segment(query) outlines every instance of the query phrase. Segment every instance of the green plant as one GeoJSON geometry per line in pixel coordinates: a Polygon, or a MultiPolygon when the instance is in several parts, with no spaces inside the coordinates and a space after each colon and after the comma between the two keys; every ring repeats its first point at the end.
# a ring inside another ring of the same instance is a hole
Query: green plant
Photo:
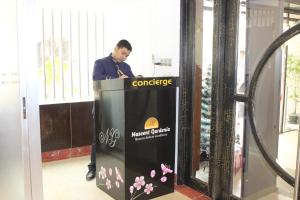
{"type": "Polygon", "coordinates": [[[289,86],[290,90],[289,91],[289,96],[288,96],[294,103],[294,115],[297,111],[297,105],[300,101],[300,89],[299,85],[300,79],[300,58],[299,58],[294,55],[288,55],[287,64],[287,82],[289,86]]]}

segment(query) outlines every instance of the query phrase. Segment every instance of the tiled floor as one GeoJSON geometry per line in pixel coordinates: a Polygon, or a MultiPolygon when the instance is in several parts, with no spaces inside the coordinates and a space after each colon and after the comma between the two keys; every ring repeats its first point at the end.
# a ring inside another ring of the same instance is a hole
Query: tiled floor
{"type": "MultiPolygon", "coordinates": [[[[278,147],[278,157],[277,161],[281,166],[285,170],[293,176],[294,176],[295,172],[297,152],[298,137],[298,133],[295,131],[290,131],[292,132],[288,132],[280,134],[278,142],[279,142],[278,147]]],[[[293,198],[294,192],[294,188],[289,185],[278,176],[277,175],[276,187],[275,192],[260,197],[259,200],[292,200],[293,198]]],[[[233,192],[236,196],[240,196],[241,190],[241,169],[239,172],[235,174],[233,181],[233,192]]]]}
{"type": "MultiPolygon", "coordinates": [[[[44,200],[70,200],[68,199],[77,200],[112,200],[112,198],[97,188],[95,184],[95,180],[88,182],[85,179],[85,174],[87,170],[87,165],[89,162],[89,156],[80,157],[57,161],[43,163],[43,184],[44,200]]],[[[176,191],[174,193],[163,196],[155,199],[156,200],[191,200],[189,199],[197,200],[209,200],[206,196],[185,186],[175,186],[176,191]]]]}
{"type": "MultiPolygon", "coordinates": [[[[80,200],[84,197],[85,200],[92,200],[96,199],[107,200],[113,199],[107,195],[95,186],[95,181],[87,182],[85,180],[85,175],[87,168],[87,164],[89,161],[89,156],[80,157],[62,160],[43,163],[43,172],[44,200],[54,200],[76,199],[80,200]]],[[[291,175],[294,175],[298,135],[296,132],[288,132],[280,135],[279,144],[278,161],[284,169],[290,172],[291,175]],[[290,148],[284,148],[288,146],[290,148]]],[[[187,199],[199,200],[208,199],[206,196],[185,186],[175,186],[176,191],[174,193],[155,199],[158,200],[189,200],[187,199]]],[[[294,189],[279,178],[277,179],[277,191],[260,198],[262,200],[285,200],[292,199],[294,189]]],[[[241,169],[234,177],[233,193],[239,197],[240,194],[241,169]]],[[[202,180],[208,177],[201,177],[202,180]]],[[[208,166],[205,172],[209,170],[208,166]]]]}

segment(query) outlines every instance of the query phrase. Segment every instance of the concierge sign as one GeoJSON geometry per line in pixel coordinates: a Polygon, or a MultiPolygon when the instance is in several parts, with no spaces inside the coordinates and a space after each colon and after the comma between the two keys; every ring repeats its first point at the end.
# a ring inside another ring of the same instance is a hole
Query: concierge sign
{"type": "Polygon", "coordinates": [[[174,191],[174,170],[175,148],[175,129],[176,107],[176,94],[177,78],[171,77],[161,77],[159,78],[142,78],[106,80],[94,82],[95,100],[95,119],[97,142],[97,157],[96,184],[102,190],[114,198],[120,200],[151,199],[174,191]]]}

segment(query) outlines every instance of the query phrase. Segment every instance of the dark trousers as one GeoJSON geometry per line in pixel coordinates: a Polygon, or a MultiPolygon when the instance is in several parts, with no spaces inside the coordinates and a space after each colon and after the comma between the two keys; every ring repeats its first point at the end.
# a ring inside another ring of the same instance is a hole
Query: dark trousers
{"type": "Polygon", "coordinates": [[[91,154],[90,158],[91,160],[88,166],[89,170],[96,170],[96,139],[95,122],[95,102],[93,103],[92,114],[93,121],[92,124],[93,124],[92,127],[92,141],[91,150],[91,154]]]}

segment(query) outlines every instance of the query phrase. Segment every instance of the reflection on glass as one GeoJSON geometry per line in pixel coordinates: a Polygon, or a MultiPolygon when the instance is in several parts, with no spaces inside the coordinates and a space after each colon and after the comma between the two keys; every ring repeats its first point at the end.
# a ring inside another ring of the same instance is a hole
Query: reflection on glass
{"type": "MultiPolygon", "coordinates": [[[[282,126],[283,124],[282,130],[283,134],[285,132],[294,131],[298,129],[299,112],[300,92],[299,82],[300,80],[300,58],[295,55],[291,54],[293,53],[288,53],[287,55],[286,72],[284,92],[284,95],[282,111],[283,115],[282,116],[282,126]]],[[[293,38],[299,40],[299,36],[298,38],[293,38]]]]}
{"type": "Polygon", "coordinates": [[[211,84],[212,86],[211,77],[211,68],[209,65],[206,70],[206,74],[203,74],[202,84],[202,88],[201,109],[201,127],[200,148],[200,172],[197,174],[201,174],[202,169],[204,175],[203,180],[208,181],[208,177],[209,165],[208,166],[210,151],[210,140],[211,118],[211,84]]]}
{"type": "Polygon", "coordinates": [[[245,112],[245,104],[241,102],[237,102],[235,108],[236,106],[235,117],[235,133],[234,150],[234,154],[233,175],[233,191],[232,191],[234,195],[240,197],[241,195],[241,182],[243,167],[243,152],[242,154],[243,148],[244,127],[244,123],[245,117],[244,118],[245,112]]]}
{"type": "MultiPolygon", "coordinates": [[[[286,66],[282,68],[282,73],[284,77],[282,81],[282,88],[281,93],[282,97],[281,106],[281,132],[285,132],[298,130],[298,124],[300,109],[299,105],[300,99],[300,88],[299,84],[300,80],[300,57],[299,53],[300,45],[300,36],[298,35],[289,40],[289,41],[285,43],[283,47],[284,53],[283,57],[285,62],[282,63],[286,66]]],[[[293,26],[300,21],[300,10],[299,13],[291,16],[287,11],[284,15],[285,17],[284,24],[284,29],[286,30],[293,26]]]]}
{"type": "Polygon", "coordinates": [[[246,5],[245,1],[241,1],[240,4],[239,20],[238,39],[238,54],[237,59],[238,57],[238,64],[237,62],[238,68],[237,66],[236,85],[236,93],[241,94],[245,93],[245,83],[246,79],[245,72],[245,64],[246,60],[245,59],[246,31],[246,5]]]}
{"type": "Polygon", "coordinates": [[[201,87],[197,88],[196,92],[201,93],[201,99],[196,103],[200,103],[201,111],[199,108],[199,113],[196,114],[200,116],[200,133],[193,133],[201,135],[199,137],[193,136],[197,140],[196,144],[194,143],[193,149],[197,148],[197,153],[194,152],[192,160],[193,164],[192,171],[192,175],[204,182],[208,182],[209,168],[210,142],[211,116],[211,94],[212,76],[211,78],[212,62],[213,20],[213,1],[209,0],[197,0],[196,3],[195,31],[195,60],[196,68],[195,72],[200,73],[201,80],[199,80],[201,87]]]}
{"type": "MultiPolygon", "coordinates": [[[[233,183],[232,194],[238,197],[241,197],[242,178],[243,164],[243,143],[245,122],[245,104],[240,102],[236,102],[235,109],[236,107],[235,116],[235,137],[234,146],[233,175],[232,179],[233,183]]],[[[236,81],[236,94],[244,94],[246,91],[246,59],[245,55],[246,47],[246,26],[247,22],[246,13],[246,1],[242,0],[240,1],[239,18],[238,41],[238,57],[237,55],[238,60],[237,64],[236,81]]]]}
{"type": "MultiPolygon", "coordinates": [[[[285,166],[280,164],[284,161],[285,164],[290,163],[289,168],[291,169],[295,168],[295,164],[291,163],[290,160],[296,160],[296,148],[293,149],[292,146],[297,145],[297,140],[287,142],[285,139],[288,135],[279,134],[279,113],[280,103],[279,86],[281,77],[277,76],[276,75],[282,66],[280,60],[282,50],[279,48],[270,58],[262,72],[257,84],[257,88],[255,96],[255,108],[254,113],[256,121],[257,131],[263,145],[270,156],[270,157],[278,162],[284,170],[289,171],[285,166]],[[286,148],[288,148],[291,152],[287,154],[286,148]]],[[[244,175],[244,185],[246,189],[243,195],[259,197],[260,198],[265,198],[269,196],[283,196],[286,198],[292,198],[292,194],[287,192],[289,189],[279,180],[277,175],[265,161],[258,149],[251,135],[249,138],[249,145],[247,154],[248,158],[246,162],[247,169],[244,175]],[[259,176],[255,178],[254,173],[259,174],[259,176]],[[256,187],[252,185],[258,185],[261,187],[256,187]]]]}
{"type": "MultiPolygon", "coordinates": [[[[257,133],[262,143],[265,147],[270,157],[280,164],[282,168],[291,175],[295,176],[296,157],[298,141],[297,138],[298,125],[296,125],[298,119],[293,118],[299,116],[300,109],[299,106],[300,84],[299,86],[300,74],[300,40],[298,36],[291,39],[285,44],[277,49],[266,63],[257,83],[254,104],[254,115],[257,133]],[[296,79],[299,84],[294,84],[296,79]]],[[[240,0],[240,6],[238,46],[237,76],[236,93],[243,94],[247,92],[251,78],[257,64],[265,50],[276,37],[299,21],[300,15],[294,13],[300,13],[300,6],[276,0],[256,1],[244,1],[240,0]]],[[[270,200],[277,199],[292,199],[293,195],[293,188],[280,178],[264,159],[254,140],[245,108],[245,104],[241,102],[236,102],[235,135],[235,141],[233,171],[233,194],[242,198],[270,200]]]]}

